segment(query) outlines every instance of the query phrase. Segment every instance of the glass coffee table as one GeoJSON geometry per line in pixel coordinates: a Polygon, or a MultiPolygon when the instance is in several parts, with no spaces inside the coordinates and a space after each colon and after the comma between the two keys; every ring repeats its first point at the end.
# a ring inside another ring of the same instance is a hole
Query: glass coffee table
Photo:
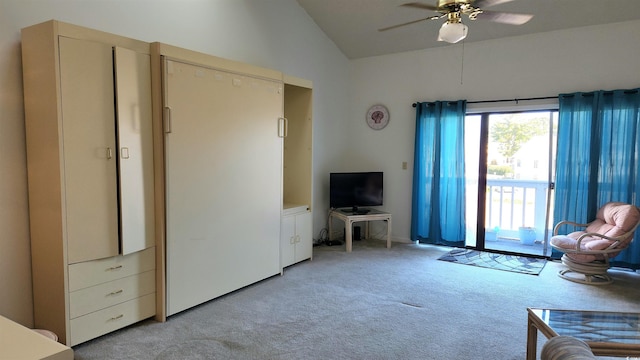
{"type": "Polygon", "coordinates": [[[610,356],[621,357],[640,356],[640,313],[609,312],[528,308],[527,360],[535,360],[537,347],[537,330],[548,338],[556,336],[571,336],[586,342],[596,356],[610,356]]]}

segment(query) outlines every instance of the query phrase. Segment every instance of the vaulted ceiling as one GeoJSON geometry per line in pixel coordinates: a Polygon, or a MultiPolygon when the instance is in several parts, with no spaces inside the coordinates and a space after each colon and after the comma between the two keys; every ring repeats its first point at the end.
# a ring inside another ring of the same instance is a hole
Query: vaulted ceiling
{"type": "MultiPolygon", "coordinates": [[[[443,46],[453,46],[447,43],[436,41],[439,29],[444,20],[428,20],[382,32],[377,29],[425,18],[439,14],[433,11],[399,6],[412,0],[297,0],[318,25],[335,43],[348,58],[352,59],[443,46]]],[[[462,20],[469,26],[468,35],[464,41],[468,43],[486,40],[602,24],[620,22],[640,19],[640,0],[514,0],[487,8],[486,10],[530,14],[534,15],[533,19],[523,25],[515,26],[481,20],[469,21],[466,17],[462,20]]],[[[424,4],[435,5],[436,0],[424,0],[424,4]]]]}

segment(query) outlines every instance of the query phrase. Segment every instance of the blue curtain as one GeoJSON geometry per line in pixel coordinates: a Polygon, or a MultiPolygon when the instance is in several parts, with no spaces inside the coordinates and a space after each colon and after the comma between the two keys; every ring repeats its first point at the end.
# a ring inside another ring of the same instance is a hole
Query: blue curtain
{"type": "MultiPolygon", "coordinates": [[[[593,220],[598,209],[608,201],[620,201],[640,206],[639,162],[640,158],[640,93],[638,88],[630,90],[600,91],[589,93],[564,94],[559,97],[559,115],[554,223],[567,219],[582,223],[593,220]]],[[[636,269],[640,269],[640,230],[629,247],[612,260],[612,265],[636,269]]],[[[554,250],[552,255],[555,259],[561,256],[560,252],[554,250]]],[[[574,230],[567,227],[563,232],[574,230]]]]}
{"type": "Polygon", "coordinates": [[[414,164],[412,208],[411,239],[421,242],[453,246],[464,246],[465,232],[464,126],[464,121],[466,110],[466,101],[461,100],[454,102],[441,101],[416,104],[416,124],[414,164]]]}

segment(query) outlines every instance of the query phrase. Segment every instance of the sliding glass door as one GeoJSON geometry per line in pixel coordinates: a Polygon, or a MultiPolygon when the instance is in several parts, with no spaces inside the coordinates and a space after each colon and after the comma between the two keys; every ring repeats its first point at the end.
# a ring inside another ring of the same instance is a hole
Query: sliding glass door
{"type": "Polygon", "coordinates": [[[550,215],[552,208],[551,197],[555,152],[555,139],[557,119],[557,111],[531,111],[529,112],[487,113],[467,115],[465,125],[465,159],[467,192],[466,196],[467,213],[466,246],[476,249],[544,256],[551,254],[548,243],[551,234],[550,215]]]}

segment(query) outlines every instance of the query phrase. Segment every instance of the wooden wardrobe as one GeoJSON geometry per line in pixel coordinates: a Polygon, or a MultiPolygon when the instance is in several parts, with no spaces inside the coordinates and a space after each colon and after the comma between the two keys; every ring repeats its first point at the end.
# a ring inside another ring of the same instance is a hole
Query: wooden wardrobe
{"type": "Polygon", "coordinates": [[[23,29],[22,38],[35,326],[55,332],[64,344],[72,346],[155,315],[156,320],[165,321],[167,317],[282,272],[283,268],[312,257],[311,196],[312,161],[311,82],[266,69],[160,43],[152,44],[52,20],[23,29]]]}
{"type": "Polygon", "coordinates": [[[22,42],[32,264],[35,327],[54,331],[63,343],[72,346],[152,316],[156,313],[155,232],[150,55],[147,43],[54,21],[22,29],[22,42]]]}

